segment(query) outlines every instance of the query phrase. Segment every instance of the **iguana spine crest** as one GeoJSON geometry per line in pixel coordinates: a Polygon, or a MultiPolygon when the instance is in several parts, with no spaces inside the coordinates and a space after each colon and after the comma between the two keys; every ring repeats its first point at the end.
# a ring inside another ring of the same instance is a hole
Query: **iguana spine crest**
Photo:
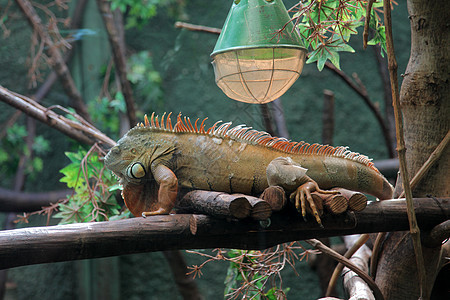
{"type": "Polygon", "coordinates": [[[147,115],[144,116],[144,123],[140,123],[134,128],[147,127],[156,130],[178,133],[191,133],[202,134],[222,138],[226,137],[236,141],[259,145],[278,150],[285,153],[302,154],[318,155],[334,157],[338,157],[358,162],[369,167],[379,173],[379,171],[374,165],[371,159],[364,155],[348,150],[348,147],[340,146],[336,147],[314,143],[310,144],[303,141],[299,142],[294,142],[284,138],[274,137],[266,132],[253,129],[244,125],[239,125],[231,127],[232,123],[229,122],[218,125],[223,121],[218,121],[208,129],[205,129],[205,122],[208,118],[204,118],[198,128],[199,118],[197,118],[193,126],[189,117],[182,117],[181,113],[178,114],[176,124],[172,127],[171,114],[170,112],[165,119],[165,112],[159,122],[158,117],[153,112],[149,121],[147,115]]]}

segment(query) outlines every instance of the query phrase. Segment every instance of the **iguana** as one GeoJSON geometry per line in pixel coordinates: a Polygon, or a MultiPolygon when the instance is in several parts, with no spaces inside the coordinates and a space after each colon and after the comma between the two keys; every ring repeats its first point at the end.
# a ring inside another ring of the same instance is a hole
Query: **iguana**
{"type": "Polygon", "coordinates": [[[174,208],[179,186],[187,188],[255,195],[259,196],[268,186],[278,185],[284,188],[295,202],[295,206],[305,216],[307,203],[313,212],[317,221],[321,224],[318,213],[310,194],[314,191],[334,193],[323,189],[339,187],[371,194],[381,199],[387,199],[392,196],[393,188],[376,168],[368,157],[350,151],[345,147],[338,147],[300,142],[292,142],[284,138],[273,137],[267,133],[240,125],[231,128],[231,123],[216,122],[209,130],[205,128],[205,119],[199,124],[199,118],[192,124],[189,118],[178,115],[176,125],[172,126],[170,115],[165,119],[165,113],[160,120],[153,113],[150,120],[145,116],[144,121],[133,128],[111,149],[105,158],[105,166],[118,176],[123,187],[122,194],[126,205],[134,216],[143,216],[167,214],[174,208]]]}

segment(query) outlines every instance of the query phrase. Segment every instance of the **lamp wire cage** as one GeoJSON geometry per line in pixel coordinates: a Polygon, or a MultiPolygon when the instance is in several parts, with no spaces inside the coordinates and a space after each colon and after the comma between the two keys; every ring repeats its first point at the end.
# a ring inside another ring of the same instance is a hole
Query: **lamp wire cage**
{"type": "Polygon", "coordinates": [[[272,47],[256,48],[250,48],[238,49],[220,53],[214,55],[212,64],[214,68],[216,83],[223,91],[227,96],[233,99],[248,103],[257,103],[261,104],[270,102],[278,98],[288,90],[301,74],[306,56],[306,52],[303,48],[287,47],[272,47]]]}
{"type": "Polygon", "coordinates": [[[301,40],[293,25],[282,0],[240,0],[233,3],[215,47],[211,55],[217,84],[228,97],[242,102],[253,103],[268,103],[278,98],[285,93],[301,74],[306,59],[306,49],[301,44],[301,40]]]}

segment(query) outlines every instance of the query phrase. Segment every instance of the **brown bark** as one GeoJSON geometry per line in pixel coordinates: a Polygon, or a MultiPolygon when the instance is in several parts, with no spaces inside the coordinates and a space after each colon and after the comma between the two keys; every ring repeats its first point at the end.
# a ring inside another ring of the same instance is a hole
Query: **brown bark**
{"type": "Polygon", "coordinates": [[[24,112],[28,115],[60,131],[69,137],[86,144],[91,145],[97,142],[101,142],[110,147],[115,146],[115,141],[112,140],[97,129],[85,121],[81,119],[82,123],[76,122],[68,119],[50,110],[31,99],[21,95],[12,92],[8,90],[0,85],[0,101],[4,102],[24,112]]]}
{"type": "Polygon", "coordinates": [[[319,211],[319,213],[321,213],[324,207],[330,212],[334,214],[337,214],[342,213],[348,209],[347,201],[342,195],[338,194],[323,194],[316,192],[314,192],[311,194],[315,204],[319,211]]]}
{"type": "Polygon", "coordinates": [[[97,4],[101,13],[107,32],[112,51],[114,63],[116,68],[126,105],[130,128],[134,126],[137,123],[135,107],[135,103],[132,90],[131,85],[127,78],[127,69],[125,51],[123,44],[121,44],[120,34],[117,29],[113,14],[110,7],[110,1],[101,0],[97,0],[97,4]]]}
{"type": "Polygon", "coordinates": [[[200,213],[211,215],[220,218],[231,218],[242,219],[248,217],[251,212],[252,206],[244,195],[230,195],[225,193],[208,191],[197,190],[187,193],[179,202],[177,207],[181,212],[200,213]]]}
{"type": "MultiPolygon", "coordinates": [[[[347,268],[344,268],[342,272],[343,278],[343,284],[344,288],[347,292],[349,299],[370,300],[375,299],[374,294],[367,283],[362,280],[355,272],[351,271],[347,268]]],[[[365,245],[363,245],[348,259],[359,268],[366,273],[368,273],[369,266],[368,262],[372,253],[372,251],[365,245]]],[[[345,236],[344,239],[347,248],[350,249],[356,243],[360,236],[345,236]]]]}
{"type": "MultiPolygon", "coordinates": [[[[411,56],[405,74],[401,90],[400,100],[404,119],[406,154],[407,162],[411,179],[448,132],[450,128],[450,86],[449,82],[450,66],[450,57],[449,50],[450,32],[447,25],[450,8],[445,0],[426,1],[422,0],[408,0],[408,8],[411,24],[411,56]]],[[[386,298],[391,299],[417,299],[419,295],[419,288],[414,253],[409,233],[398,232],[389,234],[384,244],[377,269],[376,280],[386,298]]],[[[448,174],[450,167],[450,150],[448,146],[439,160],[430,170],[427,175],[413,191],[415,197],[430,194],[440,197],[445,197],[449,195],[450,181],[448,174]]],[[[426,284],[424,298],[428,299],[433,285],[441,265],[440,247],[431,248],[423,247],[423,256],[426,263],[426,284]]]]}
{"type": "Polygon", "coordinates": [[[263,193],[261,194],[260,198],[267,202],[268,202],[271,207],[272,210],[276,212],[281,210],[286,206],[287,202],[285,191],[282,187],[276,186],[269,186],[269,187],[265,189],[263,193]]]}
{"type": "MultiPolygon", "coordinates": [[[[325,229],[321,229],[314,221],[306,222],[295,212],[272,215],[270,226],[262,227],[260,223],[252,220],[231,222],[202,215],[165,215],[106,222],[88,223],[8,230],[0,232],[0,268],[9,268],[23,265],[112,256],[126,254],[181,249],[218,248],[216,247],[244,249],[265,249],[284,242],[312,238],[383,231],[405,230],[409,227],[404,200],[391,200],[371,203],[363,212],[346,213],[339,215],[324,215],[321,220],[325,229]]],[[[450,213],[449,197],[445,199],[415,199],[417,217],[421,228],[430,230],[436,225],[445,221],[450,213]]]]}
{"type": "Polygon", "coordinates": [[[345,189],[339,188],[337,189],[340,193],[347,201],[349,209],[353,211],[362,211],[367,205],[367,201],[368,203],[367,197],[363,194],[359,192],[350,191],[345,189]]]}
{"type": "MultiPolygon", "coordinates": [[[[371,277],[367,273],[367,265],[363,263],[358,262],[358,264],[365,268],[365,270],[362,269],[347,258],[337,253],[324,245],[319,241],[315,239],[304,240],[323,253],[332,257],[347,267],[352,270],[347,278],[344,277],[344,284],[348,283],[349,287],[348,288],[353,293],[349,296],[353,296],[361,294],[361,290],[368,290],[369,293],[373,292],[376,300],[383,300],[384,298],[379,289],[371,277]],[[361,287],[357,284],[355,286],[355,281],[361,281],[361,287]],[[370,290],[366,288],[366,283],[370,288],[370,290]]],[[[357,299],[366,299],[364,298],[354,297],[357,299]]],[[[367,298],[367,300],[371,300],[374,298],[367,298]]]]}

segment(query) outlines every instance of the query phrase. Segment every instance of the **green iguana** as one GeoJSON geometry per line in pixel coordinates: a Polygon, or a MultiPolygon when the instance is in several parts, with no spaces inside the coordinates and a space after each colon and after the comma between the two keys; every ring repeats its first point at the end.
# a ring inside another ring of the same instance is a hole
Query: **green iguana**
{"type": "Polygon", "coordinates": [[[127,207],[136,216],[167,214],[174,208],[179,186],[188,188],[254,195],[259,196],[268,186],[278,185],[284,188],[295,202],[296,207],[305,218],[307,203],[313,212],[317,221],[321,224],[319,217],[310,193],[316,190],[325,193],[335,193],[322,190],[338,187],[371,194],[381,199],[387,199],[392,196],[393,188],[366,156],[349,151],[346,147],[338,147],[289,141],[284,138],[278,138],[242,125],[231,127],[231,123],[218,122],[206,130],[204,125],[205,119],[198,126],[199,118],[192,124],[189,118],[178,115],[176,124],[173,128],[169,114],[164,122],[164,114],[160,120],[152,114],[150,123],[146,115],[144,122],[131,129],[109,152],[105,159],[105,166],[118,176],[123,187],[122,194],[127,207]]]}

